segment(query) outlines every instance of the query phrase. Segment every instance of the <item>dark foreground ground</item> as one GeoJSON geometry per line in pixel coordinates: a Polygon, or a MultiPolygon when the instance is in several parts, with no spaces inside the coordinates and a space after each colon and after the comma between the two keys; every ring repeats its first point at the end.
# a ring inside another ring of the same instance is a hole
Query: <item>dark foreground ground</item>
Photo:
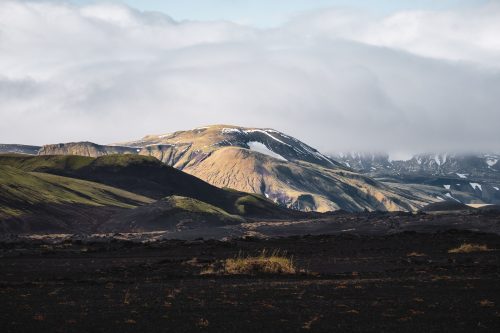
{"type": "Polygon", "coordinates": [[[391,235],[359,236],[348,234],[333,236],[310,236],[263,240],[245,239],[226,242],[214,241],[162,241],[149,244],[139,244],[123,241],[92,243],[69,241],[54,245],[33,241],[0,245],[0,332],[178,332],[199,331],[222,332],[290,332],[302,331],[397,332],[500,332],[500,250],[462,254],[449,254],[448,250],[466,242],[486,245],[491,249],[500,249],[500,236],[466,231],[447,231],[434,233],[405,232],[391,235]],[[255,254],[263,249],[287,251],[299,267],[310,272],[289,276],[232,276],[199,274],[211,265],[221,260],[242,254],[255,254]]]}

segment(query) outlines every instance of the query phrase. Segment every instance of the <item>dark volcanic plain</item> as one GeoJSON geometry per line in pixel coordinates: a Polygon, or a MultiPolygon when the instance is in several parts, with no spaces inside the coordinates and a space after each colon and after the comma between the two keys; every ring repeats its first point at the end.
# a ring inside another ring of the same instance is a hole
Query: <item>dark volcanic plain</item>
{"type": "MultiPolygon", "coordinates": [[[[498,332],[500,328],[500,251],[500,238],[498,234],[455,230],[424,232],[406,231],[374,235],[345,233],[261,239],[249,237],[225,241],[209,240],[159,240],[151,242],[134,242],[127,240],[68,239],[61,241],[11,239],[0,242],[0,332],[185,332],[196,331],[219,332],[298,332],[303,331],[326,332],[498,332]],[[225,275],[211,272],[225,259],[260,253],[263,249],[284,251],[303,272],[291,275],[225,275]],[[452,254],[447,251],[464,243],[486,245],[490,251],[452,254]]],[[[490,223],[499,224],[496,216],[490,223]]]]}

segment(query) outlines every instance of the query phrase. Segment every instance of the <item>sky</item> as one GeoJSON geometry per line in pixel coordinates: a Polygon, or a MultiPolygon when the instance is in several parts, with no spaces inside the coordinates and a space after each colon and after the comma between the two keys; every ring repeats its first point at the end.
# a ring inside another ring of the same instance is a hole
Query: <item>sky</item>
{"type": "MultiPolygon", "coordinates": [[[[424,10],[428,9],[437,10],[474,6],[486,2],[482,0],[181,0],[127,0],[120,2],[140,10],[159,11],[167,14],[176,20],[200,20],[205,21],[224,20],[261,27],[274,27],[284,23],[292,17],[304,12],[314,10],[326,8],[351,8],[371,12],[378,15],[389,14],[401,10],[424,10]]],[[[78,4],[89,4],[99,2],[94,0],[73,0],[72,2],[78,4]]]]}
{"type": "Polygon", "coordinates": [[[158,134],[212,124],[229,124],[277,129],[294,136],[325,152],[353,150],[398,152],[459,151],[500,151],[500,2],[471,0],[409,1],[278,0],[274,1],[207,0],[102,2],[98,1],[21,1],[1,0],[0,5],[0,143],[42,144],[87,140],[103,144],[136,139],[149,134],[158,134]]]}

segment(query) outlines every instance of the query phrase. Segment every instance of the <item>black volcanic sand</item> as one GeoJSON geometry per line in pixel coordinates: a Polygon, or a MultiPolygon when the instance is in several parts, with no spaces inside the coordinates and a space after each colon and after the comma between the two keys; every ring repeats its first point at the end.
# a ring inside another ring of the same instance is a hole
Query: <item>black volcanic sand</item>
{"type": "Polygon", "coordinates": [[[332,236],[309,236],[262,240],[256,239],[243,239],[226,242],[214,241],[164,241],[146,244],[118,241],[104,243],[66,242],[54,245],[41,242],[0,243],[0,332],[183,332],[198,331],[221,332],[290,332],[305,331],[328,332],[338,331],[359,332],[500,332],[500,251],[492,251],[449,255],[448,250],[465,243],[485,244],[491,249],[500,249],[500,235],[462,231],[447,231],[434,233],[406,232],[392,235],[362,236],[347,234],[332,236]],[[223,259],[243,254],[255,254],[264,249],[286,251],[306,273],[289,276],[270,275],[244,276],[200,275],[201,271],[223,259]]]}

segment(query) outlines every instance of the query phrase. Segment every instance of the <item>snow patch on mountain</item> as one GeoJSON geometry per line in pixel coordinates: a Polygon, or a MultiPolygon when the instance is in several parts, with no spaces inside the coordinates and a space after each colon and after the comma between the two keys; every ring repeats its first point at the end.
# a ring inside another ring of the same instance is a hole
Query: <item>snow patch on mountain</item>
{"type": "Polygon", "coordinates": [[[278,139],[269,133],[268,132],[268,131],[257,129],[252,129],[250,130],[245,130],[244,133],[252,133],[257,132],[262,133],[266,135],[276,141],[287,146],[288,146],[292,147],[290,145],[278,139]]]}
{"type": "Polygon", "coordinates": [[[240,129],[234,128],[223,128],[221,131],[222,135],[223,134],[243,133],[240,129]]]}
{"type": "Polygon", "coordinates": [[[446,163],[447,159],[447,155],[446,154],[442,155],[436,155],[438,154],[434,155],[434,160],[438,166],[440,166],[446,163]]]}
{"type": "MultiPolygon", "coordinates": [[[[224,135],[237,134],[239,140],[247,143],[250,142],[264,142],[257,137],[251,135],[254,134],[262,134],[279,144],[285,146],[294,150],[296,154],[307,157],[307,159],[313,158],[314,159],[322,162],[326,161],[329,165],[337,166],[331,159],[317,151],[317,150],[305,144],[294,138],[272,129],[250,129],[229,127],[221,128],[221,133],[224,135]]],[[[272,144],[267,148],[276,153],[273,149],[273,144],[272,144]]]]}
{"type": "Polygon", "coordinates": [[[268,148],[268,147],[261,143],[256,141],[251,141],[253,142],[248,142],[248,146],[249,146],[251,151],[255,151],[262,154],[275,158],[280,160],[287,161],[284,157],[274,152],[268,148]]]}
{"type": "Polygon", "coordinates": [[[449,198],[458,202],[462,202],[461,201],[453,197],[450,193],[446,193],[445,196],[449,198]]]}
{"type": "Polygon", "coordinates": [[[478,189],[481,191],[482,191],[482,185],[481,185],[477,183],[469,183],[475,190],[478,189]]]}
{"type": "Polygon", "coordinates": [[[459,178],[466,179],[467,178],[467,174],[456,173],[456,174],[459,178]]]}
{"type": "Polygon", "coordinates": [[[488,158],[487,157],[486,162],[489,167],[491,167],[497,164],[498,163],[498,159],[492,158],[488,158]]]}

